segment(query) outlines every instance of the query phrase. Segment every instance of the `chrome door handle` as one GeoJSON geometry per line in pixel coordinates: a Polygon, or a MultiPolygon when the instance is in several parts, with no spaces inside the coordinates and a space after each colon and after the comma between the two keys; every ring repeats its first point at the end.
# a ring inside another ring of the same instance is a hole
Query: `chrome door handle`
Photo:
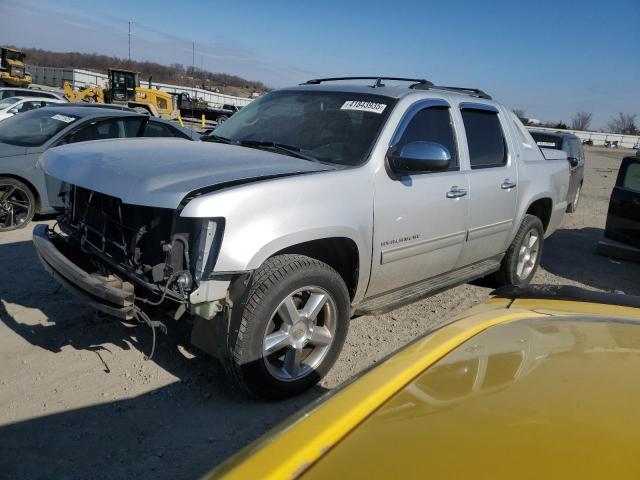
{"type": "Polygon", "coordinates": [[[447,192],[446,197],[451,199],[458,198],[462,197],[467,195],[467,191],[464,189],[457,186],[452,186],[450,190],[450,191],[447,192]]]}
{"type": "Polygon", "coordinates": [[[501,185],[501,189],[508,190],[516,187],[517,184],[508,179],[505,179],[503,183],[501,185]]]}

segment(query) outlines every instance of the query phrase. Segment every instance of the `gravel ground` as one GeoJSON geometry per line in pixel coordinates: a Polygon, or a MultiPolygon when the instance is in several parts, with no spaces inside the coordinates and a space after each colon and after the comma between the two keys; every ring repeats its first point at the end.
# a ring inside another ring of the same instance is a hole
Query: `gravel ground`
{"type": "MultiPolygon", "coordinates": [[[[247,399],[231,387],[209,359],[197,354],[188,346],[188,331],[173,328],[170,337],[161,336],[154,360],[142,360],[150,348],[150,330],[142,327],[128,328],[115,321],[98,318],[94,312],[57,287],[39,265],[30,240],[30,229],[0,234],[0,460],[0,478],[14,479],[27,478],[77,479],[84,478],[193,478],[201,475],[296,410],[380,360],[384,356],[488,297],[489,289],[471,285],[461,286],[379,317],[361,317],[352,321],[344,352],[323,383],[306,394],[284,402],[264,403],[247,399]]],[[[546,243],[541,266],[534,283],[570,284],[592,289],[640,294],[640,265],[596,256],[593,249],[604,228],[608,200],[622,156],[630,152],[592,148],[587,150],[587,170],[580,208],[576,214],[566,215],[560,228],[546,243]]]]}

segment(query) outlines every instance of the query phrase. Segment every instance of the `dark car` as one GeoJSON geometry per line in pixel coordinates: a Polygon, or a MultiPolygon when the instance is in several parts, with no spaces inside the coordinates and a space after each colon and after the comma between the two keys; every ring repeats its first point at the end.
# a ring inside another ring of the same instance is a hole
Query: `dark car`
{"type": "Polygon", "coordinates": [[[581,140],[576,135],[563,132],[551,132],[534,130],[529,131],[539,147],[566,151],[570,167],[571,176],[567,198],[568,203],[567,212],[572,213],[576,211],[579,200],[584,178],[584,174],[585,158],[581,140]]]}
{"type": "Polygon", "coordinates": [[[610,198],[604,237],[621,242],[640,249],[640,157],[625,157],[622,161],[616,182],[610,198]]]}
{"type": "Polygon", "coordinates": [[[123,111],[93,107],[80,107],[72,105],[46,107],[17,115],[0,122],[0,232],[23,227],[38,213],[51,213],[63,204],[58,196],[61,183],[47,176],[36,165],[42,153],[51,148],[61,145],[95,140],[138,137],[172,137],[188,140],[198,139],[199,135],[172,123],[133,111],[123,111]]]}

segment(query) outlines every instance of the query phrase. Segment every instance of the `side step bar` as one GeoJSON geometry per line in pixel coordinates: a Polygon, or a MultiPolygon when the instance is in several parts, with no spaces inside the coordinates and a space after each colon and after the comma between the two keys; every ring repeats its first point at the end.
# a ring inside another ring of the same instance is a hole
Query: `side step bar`
{"type": "Polygon", "coordinates": [[[355,315],[372,314],[381,314],[431,295],[438,293],[448,288],[466,283],[485,276],[499,270],[503,255],[499,255],[479,262],[409,285],[405,287],[364,299],[355,309],[355,315]]]}

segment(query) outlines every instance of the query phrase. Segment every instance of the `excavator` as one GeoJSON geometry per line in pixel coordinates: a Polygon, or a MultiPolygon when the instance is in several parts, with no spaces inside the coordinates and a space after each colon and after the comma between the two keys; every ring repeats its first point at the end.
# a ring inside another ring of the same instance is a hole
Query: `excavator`
{"type": "Polygon", "coordinates": [[[24,63],[25,54],[21,51],[13,48],[4,47],[0,49],[0,86],[28,87],[32,80],[31,76],[26,71],[26,67],[24,63]]]}
{"type": "Polygon", "coordinates": [[[118,69],[108,69],[108,79],[106,88],[97,86],[84,88],[76,91],[68,81],[64,83],[65,97],[71,102],[88,102],[118,104],[124,105],[149,115],[173,120],[178,118],[179,113],[178,98],[171,94],[152,88],[150,78],[148,88],[140,87],[139,74],[133,71],[118,69]]]}

